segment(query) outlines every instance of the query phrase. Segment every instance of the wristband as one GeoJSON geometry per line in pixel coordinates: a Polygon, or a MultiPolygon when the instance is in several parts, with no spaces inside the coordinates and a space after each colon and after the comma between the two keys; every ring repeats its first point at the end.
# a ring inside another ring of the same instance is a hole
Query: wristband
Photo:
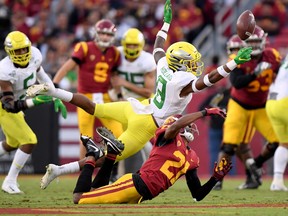
{"type": "Polygon", "coordinates": [[[28,108],[34,107],[36,105],[33,103],[33,99],[31,98],[27,99],[25,101],[28,108]]]}
{"type": "Polygon", "coordinates": [[[234,61],[236,60],[232,60],[230,61],[226,64],[227,68],[229,68],[230,71],[234,70],[237,66],[236,62],[234,61]]]}
{"type": "Polygon", "coordinates": [[[164,22],[163,26],[162,26],[161,30],[168,32],[170,25],[169,23],[164,22]]]}
{"type": "Polygon", "coordinates": [[[167,33],[161,30],[157,33],[156,37],[157,36],[158,36],[162,37],[165,41],[167,38],[167,33]]]}
{"type": "Polygon", "coordinates": [[[192,83],[192,88],[193,92],[199,92],[201,91],[196,88],[196,83],[197,79],[195,79],[192,83]]]}
{"type": "Polygon", "coordinates": [[[203,116],[203,117],[207,115],[207,110],[205,109],[201,111],[201,112],[203,116]]]}
{"type": "Polygon", "coordinates": [[[205,85],[209,87],[213,85],[215,84],[213,83],[211,83],[208,76],[210,75],[208,74],[207,73],[204,77],[203,81],[205,85]]]}
{"type": "Polygon", "coordinates": [[[225,77],[229,76],[230,73],[226,72],[223,66],[224,65],[220,66],[217,68],[217,72],[223,77],[225,77]]]}
{"type": "Polygon", "coordinates": [[[154,49],[152,54],[153,54],[154,57],[155,53],[160,52],[164,52],[165,53],[164,49],[160,48],[156,48],[154,49]]]}

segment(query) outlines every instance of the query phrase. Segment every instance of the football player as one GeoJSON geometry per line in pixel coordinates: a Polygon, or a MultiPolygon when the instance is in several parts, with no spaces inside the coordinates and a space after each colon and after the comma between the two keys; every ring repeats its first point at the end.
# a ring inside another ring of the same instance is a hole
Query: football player
{"type": "Polygon", "coordinates": [[[288,191],[288,188],[284,184],[284,177],[285,169],[287,165],[288,161],[288,118],[287,114],[288,102],[288,90],[287,86],[288,78],[288,54],[282,64],[278,72],[277,76],[275,80],[271,85],[269,89],[269,96],[266,104],[266,108],[267,114],[269,118],[280,143],[274,154],[273,173],[273,180],[270,187],[270,191],[288,191]]]}
{"type": "MultiPolygon", "coordinates": [[[[88,113],[97,117],[112,119],[119,121],[126,129],[118,138],[125,144],[125,148],[123,152],[119,151],[116,161],[122,160],[131,156],[140,150],[153,136],[157,128],[163,124],[166,118],[172,115],[182,113],[185,109],[192,98],[192,94],[200,91],[214,84],[225,77],[229,76],[230,72],[235,69],[237,65],[250,61],[251,48],[244,48],[240,50],[235,58],[226,64],[219,67],[203,77],[200,76],[203,69],[203,63],[201,60],[201,55],[198,51],[192,44],[185,42],[176,42],[169,47],[165,53],[164,49],[164,45],[172,18],[172,12],[170,0],[167,0],[164,8],[164,23],[161,29],[157,34],[153,54],[157,65],[156,92],[152,98],[141,101],[134,98],[130,98],[126,101],[102,104],[93,102],[81,94],[77,93],[72,93],[58,88],[54,89],[47,85],[35,85],[27,90],[27,95],[43,94],[50,95],[80,107],[88,113]]],[[[53,170],[54,166],[45,177],[45,184],[41,184],[43,189],[56,177],[62,174],[71,173],[71,170],[78,171],[85,161],[84,159],[68,166],[53,170]]],[[[107,167],[107,174],[111,175],[107,167]]],[[[97,165],[101,165],[99,159],[97,165]]]]}
{"type": "MultiPolygon", "coordinates": [[[[252,60],[244,64],[240,65],[235,69],[235,73],[231,73],[230,80],[232,85],[227,110],[227,117],[224,123],[223,139],[221,149],[218,157],[218,161],[223,157],[227,158],[229,161],[236,151],[240,152],[242,160],[251,174],[247,179],[245,183],[239,186],[238,189],[253,189],[258,188],[261,183],[261,177],[262,173],[261,168],[264,162],[273,157],[275,151],[278,146],[278,140],[274,132],[265,110],[265,106],[269,88],[279,68],[281,57],[278,51],[272,48],[265,48],[266,38],[267,34],[258,26],[256,25],[254,33],[246,40],[247,46],[251,46],[253,50],[251,54],[252,60]],[[255,129],[260,132],[267,141],[264,149],[259,156],[253,159],[249,145],[248,145],[255,133],[255,129]]],[[[222,182],[218,182],[216,187],[222,188],[222,182]]]]}
{"type": "MultiPolygon", "coordinates": [[[[155,82],[156,64],[153,55],[143,50],[145,43],[144,34],[143,36],[142,32],[135,28],[129,28],[124,34],[121,40],[121,46],[117,48],[120,52],[121,60],[121,64],[117,67],[118,76],[113,76],[111,80],[113,87],[121,89],[120,93],[121,93],[122,100],[126,100],[130,97],[133,97],[141,101],[148,98],[152,96],[155,88],[155,82]]],[[[144,148],[139,152],[125,161],[125,171],[133,172],[138,170],[142,164],[147,158],[152,146],[148,141],[144,148]]],[[[114,97],[116,101],[118,97],[114,97]]],[[[110,177],[115,179],[113,175],[110,177]]],[[[115,92],[114,95],[118,95],[115,92]]]]}
{"type": "MultiPolygon", "coordinates": [[[[211,190],[217,181],[221,180],[230,171],[232,167],[231,163],[227,163],[224,158],[219,164],[215,163],[213,173],[209,180],[205,184],[201,185],[197,172],[199,165],[199,159],[196,153],[189,145],[193,140],[195,133],[198,133],[197,128],[193,122],[200,118],[205,116],[218,115],[225,118],[225,113],[218,108],[211,108],[197,112],[188,114],[184,116],[178,115],[171,116],[164,121],[163,125],[156,130],[155,135],[155,141],[150,155],[148,159],[143,165],[138,172],[125,174],[114,183],[103,187],[95,187],[91,181],[91,178],[94,171],[96,161],[105,154],[91,139],[81,136],[82,140],[87,149],[87,159],[76,184],[73,194],[73,202],[76,204],[119,204],[125,203],[136,204],[146,200],[151,200],[170,187],[182,176],[185,176],[188,187],[193,199],[200,202],[211,190]]],[[[119,144],[105,128],[96,128],[110,146],[112,143],[119,144]]]]}
{"type": "MultiPolygon", "coordinates": [[[[95,24],[95,36],[93,41],[85,42],[80,42],[75,45],[71,58],[67,60],[57,72],[53,80],[54,83],[58,84],[66,74],[74,68],[78,67],[78,78],[77,91],[85,96],[92,101],[99,104],[104,103],[111,102],[111,99],[108,93],[108,91],[111,87],[110,79],[112,74],[120,63],[120,55],[118,50],[113,44],[117,28],[109,19],[102,19],[95,24]]],[[[78,124],[80,133],[93,137],[95,117],[78,108],[77,110],[78,118],[78,124]]],[[[117,122],[110,119],[98,118],[103,125],[112,130],[117,137],[122,133],[122,126],[117,122]]],[[[86,151],[82,144],[80,142],[80,159],[84,158],[86,151]]]]}
{"type": "Polygon", "coordinates": [[[0,156],[12,151],[16,150],[16,152],[9,171],[2,184],[2,190],[10,194],[19,194],[23,192],[18,188],[17,177],[31,154],[37,143],[37,137],[25,121],[22,110],[35,106],[46,103],[54,102],[55,107],[55,111],[60,110],[64,118],[66,118],[67,112],[65,105],[58,99],[54,99],[50,96],[47,97],[39,96],[32,98],[25,99],[26,94],[25,93],[28,87],[37,81],[41,83],[50,83],[52,89],[53,85],[52,81],[43,69],[41,65],[42,61],[42,56],[40,52],[36,47],[32,46],[30,41],[26,35],[19,31],[13,31],[7,35],[4,44],[5,50],[8,56],[0,61],[0,87],[1,91],[0,112],[0,124],[6,139],[0,142],[0,156]]]}

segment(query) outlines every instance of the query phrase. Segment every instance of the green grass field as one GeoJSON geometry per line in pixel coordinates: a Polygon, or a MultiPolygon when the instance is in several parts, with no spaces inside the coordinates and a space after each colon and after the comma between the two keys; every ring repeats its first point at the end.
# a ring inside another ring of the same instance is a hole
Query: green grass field
{"type": "MultiPolygon", "coordinates": [[[[72,194],[77,176],[64,176],[59,178],[59,181],[52,182],[50,186],[45,190],[41,190],[39,186],[39,181],[42,176],[32,175],[20,175],[19,180],[20,187],[26,193],[21,195],[9,195],[1,191],[0,208],[0,215],[64,215],[126,215],[205,215],[246,215],[253,216],[258,215],[281,216],[288,215],[288,192],[270,192],[269,187],[271,182],[271,178],[265,179],[262,186],[256,190],[240,190],[234,189],[245,179],[237,178],[225,178],[223,190],[219,191],[212,191],[205,199],[200,202],[193,201],[184,180],[180,180],[172,187],[167,191],[161,194],[156,198],[150,201],[146,201],[138,205],[80,205],[74,205],[72,202],[72,194]]],[[[0,182],[2,183],[4,176],[0,176],[0,182]]],[[[203,178],[202,183],[207,180],[203,178]]]]}

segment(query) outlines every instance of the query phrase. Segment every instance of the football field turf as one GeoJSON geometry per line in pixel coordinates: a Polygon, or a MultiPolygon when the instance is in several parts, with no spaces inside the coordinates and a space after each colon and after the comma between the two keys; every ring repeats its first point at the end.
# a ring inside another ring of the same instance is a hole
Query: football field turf
{"type": "MultiPolygon", "coordinates": [[[[77,179],[77,175],[69,176],[61,176],[58,181],[52,182],[47,189],[41,190],[39,186],[40,175],[20,175],[18,180],[21,188],[25,193],[21,195],[9,195],[1,191],[0,194],[0,215],[96,215],[130,215],[159,215],[220,215],[218,216],[226,215],[273,216],[281,216],[288,215],[288,192],[270,192],[269,187],[271,182],[271,178],[265,178],[263,184],[258,190],[240,190],[234,189],[245,180],[242,178],[228,177],[224,182],[222,191],[213,191],[205,198],[199,202],[194,202],[186,185],[185,180],[181,179],[167,191],[161,194],[155,199],[136,205],[119,204],[107,205],[74,205],[72,202],[72,193],[77,179]]],[[[202,185],[208,178],[201,178],[202,185]]],[[[2,175],[0,179],[2,185],[4,176],[2,175]]],[[[284,180],[287,184],[288,179],[284,180]]]]}

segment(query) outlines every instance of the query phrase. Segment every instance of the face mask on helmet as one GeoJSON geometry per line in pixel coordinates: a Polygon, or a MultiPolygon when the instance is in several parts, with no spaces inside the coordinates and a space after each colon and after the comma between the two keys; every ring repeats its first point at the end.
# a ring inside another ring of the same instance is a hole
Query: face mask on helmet
{"type": "Polygon", "coordinates": [[[31,58],[31,43],[27,36],[23,33],[19,31],[14,31],[10,33],[9,33],[6,38],[4,44],[5,50],[12,62],[18,65],[22,66],[26,66],[29,62],[31,58]]]}
{"type": "Polygon", "coordinates": [[[226,45],[227,50],[227,54],[229,55],[233,54],[237,54],[238,51],[242,48],[246,46],[247,46],[245,42],[241,40],[237,34],[236,34],[232,36],[228,41],[226,45]]]}
{"type": "Polygon", "coordinates": [[[194,139],[194,134],[195,134],[199,135],[199,131],[196,124],[195,123],[191,123],[193,124],[189,125],[182,129],[182,131],[180,131],[180,136],[183,136],[188,142],[192,142],[194,139]]]}
{"type": "Polygon", "coordinates": [[[124,53],[127,59],[128,58],[137,58],[140,54],[143,49],[145,42],[143,34],[137,29],[135,28],[130,28],[129,30],[125,32],[123,37],[121,41],[121,43],[124,49],[124,53]]]}
{"type": "Polygon", "coordinates": [[[252,51],[253,50],[251,54],[252,56],[256,56],[262,54],[263,51],[265,47],[266,43],[266,39],[267,35],[262,28],[256,25],[255,28],[254,33],[247,39],[245,41],[247,44],[247,46],[252,47],[252,51]]]}
{"type": "Polygon", "coordinates": [[[106,48],[112,46],[113,43],[115,38],[116,30],[117,30],[115,26],[110,20],[105,19],[98,21],[95,25],[95,42],[101,47],[106,48]]]}
{"type": "Polygon", "coordinates": [[[169,68],[174,71],[185,71],[193,73],[197,77],[201,75],[203,71],[204,64],[201,60],[201,55],[198,51],[192,44],[185,42],[178,42],[173,44],[167,49],[166,53],[166,57],[168,64],[169,68]]]}

